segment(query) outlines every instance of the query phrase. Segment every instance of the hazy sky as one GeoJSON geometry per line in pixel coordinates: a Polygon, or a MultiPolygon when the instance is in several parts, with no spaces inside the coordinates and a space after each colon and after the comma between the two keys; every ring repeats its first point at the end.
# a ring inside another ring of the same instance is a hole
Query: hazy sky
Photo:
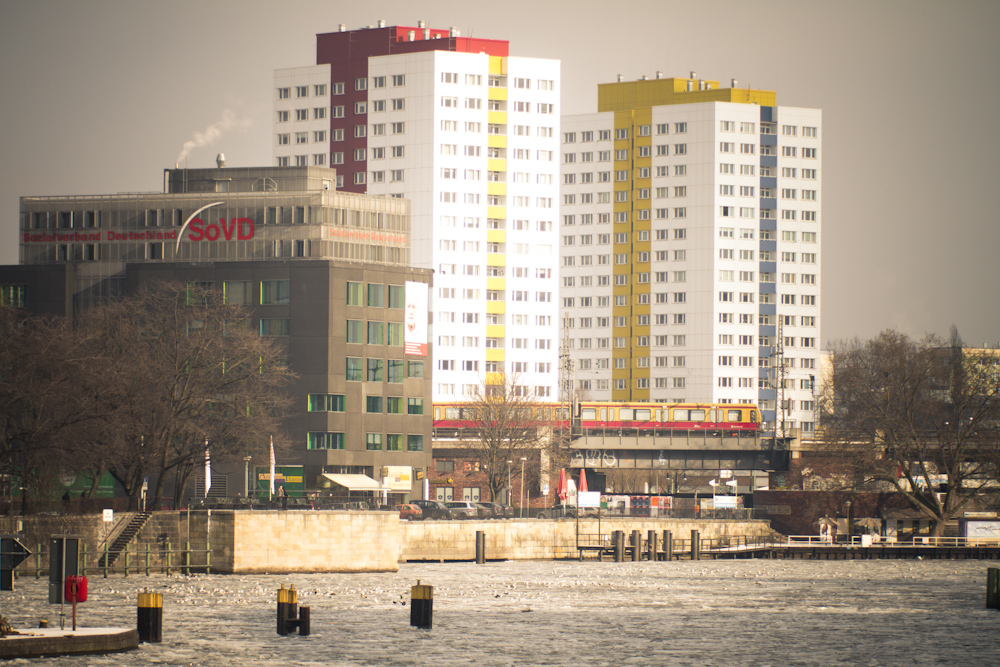
{"type": "Polygon", "coordinates": [[[16,264],[18,196],[162,191],[162,169],[173,166],[185,145],[213,126],[226,128],[213,144],[189,150],[188,167],[213,167],[216,153],[223,151],[232,167],[271,164],[272,70],[315,64],[315,34],[376,24],[454,26],[465,36],[510,40],[512,55],[561,59],[563,113],[596,112],[596,84],[644,75],[686,76],[692,69],[705,79],[776,91],[779,105],[823,109],[822,300],[823,343],[895,328],[912,335],[946,334],[953,323],[968,344],[1000,343],[1000,220],[988,203],[999,191],[1000,123],[1000,2],[840,1],[835,2],[597,1],[508,0],[502,3],[389,1],[338,2],[78,0],[0,0],[0,157],[0,264],[16,264]]]}

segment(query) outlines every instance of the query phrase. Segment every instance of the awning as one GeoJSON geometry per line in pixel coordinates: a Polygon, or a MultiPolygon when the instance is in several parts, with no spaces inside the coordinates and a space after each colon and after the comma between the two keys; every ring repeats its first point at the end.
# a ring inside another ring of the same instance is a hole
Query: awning
{"type": "Polygon", "coordinates": [[[323,473],[323,478],[350,491],[381,491],[388,488],[376,480],[365,475],[357,474],[333,474],[323,473]]]}

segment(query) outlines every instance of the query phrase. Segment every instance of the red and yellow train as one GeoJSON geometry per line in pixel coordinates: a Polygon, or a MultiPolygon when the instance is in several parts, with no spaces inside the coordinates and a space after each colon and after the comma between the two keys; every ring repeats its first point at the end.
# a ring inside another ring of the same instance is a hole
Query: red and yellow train
{"type": "MultiPolygon", "coordinates": [[[[759,431],[761,427],[760,412],[755,404],[738,404],[638,403],[583,401],[577,405],[573,426],[585,430],[728,430],[759,431]]],[[[459,429],[476,427],[476,410],[469,403],[434,403],[434,427],[442,429],[459,429]]],[[[534,412],[532,418],[543,424],[554,427],[570,427],[566,407],[557,403],[538,403],[531,406],[534,412]]]]}

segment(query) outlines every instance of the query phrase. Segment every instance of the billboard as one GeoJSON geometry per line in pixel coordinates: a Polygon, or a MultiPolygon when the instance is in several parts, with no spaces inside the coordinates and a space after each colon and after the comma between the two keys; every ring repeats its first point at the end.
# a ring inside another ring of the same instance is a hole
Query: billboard
{"type": "Polygon", "coordinates": [[[405,315],[404,338],[404,351],[405,355],[422,356],[427,356],[428,324],[429,286],[425,283],[409,281],[405,282],[405,315]]]}
{"type": "MultiPolygon", "coordinates": [[[[305,488],[304,481],[304,466],[275,466],[275,487],[276,491],[279,486],[283,486],[287,495],[292,496],[301,496],[305,488]]],[[[270,466],[256,466],[256,484],[255,488],[257,497],[266,499],[269,495],[270,479],[270,466]]]]}
{"type": "Polygon", "coordinates": [[[412,487],[412,468],[409,466],[383,466],[381,470],[382,483],[391,491],[395,491],[410,492],[412,487]]]}

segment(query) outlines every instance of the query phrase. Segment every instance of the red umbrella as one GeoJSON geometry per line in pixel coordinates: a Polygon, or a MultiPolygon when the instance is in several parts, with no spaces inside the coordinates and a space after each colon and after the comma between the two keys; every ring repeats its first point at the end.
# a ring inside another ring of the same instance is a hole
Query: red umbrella
{"type": "Polygon", "coordinates": [[[578,493],[588,492],[587,480],[586,473],[585,469],[581,469],[580,474],[580,481],[578,487],[578,493]]]}
{"type": "Polygon", "coordinates": [[[560,475],[559,482],[557,488],[557,495],[560,500],[566,500],[568,495],[566,474],[565,469],[560,469],[560,475]]]}

